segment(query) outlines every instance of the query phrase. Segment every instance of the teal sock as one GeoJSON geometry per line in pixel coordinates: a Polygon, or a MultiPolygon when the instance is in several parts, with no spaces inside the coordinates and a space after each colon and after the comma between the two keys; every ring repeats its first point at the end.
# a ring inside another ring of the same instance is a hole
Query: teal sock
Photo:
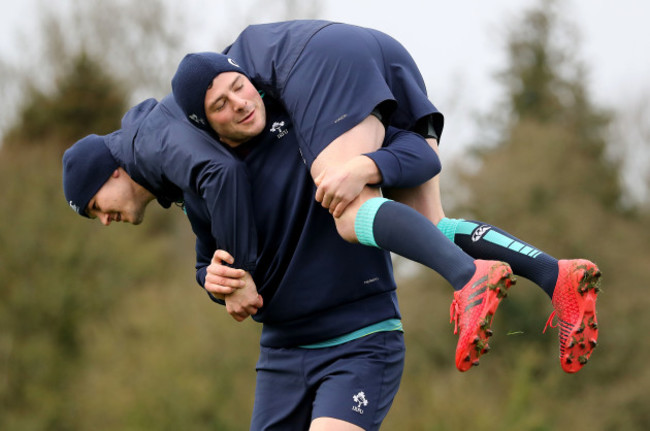
{"type": "Polygon", "coordinates": [[[455,219],[443,218],[437,225],[438,228],[450,241],[455,242],[455,235],[458,228],[458,224],[465,220],[459,219],[455,219]]]}
{"type": "Polygon", "coordinates": [[[497,260],[507,262],[515,274],[527,278],[540,286],[548,295],[552,297],[558,275],[558,264],[557,259],[522,241],[508,233],[498,228],[483,222],[444,218],[437,224],[441,232],[472,257],[476,259],[497,260]]]}
{"type": "Polygon", "coordinates": [[[380,206],[389,201],[388,199],[378,197],[370,199],[363,204],[358,211],[355,220],[355,233],[359,242],[364,245],[380,248],[377,244],[374,238],[374,220],[377,212],[380,206]]]}

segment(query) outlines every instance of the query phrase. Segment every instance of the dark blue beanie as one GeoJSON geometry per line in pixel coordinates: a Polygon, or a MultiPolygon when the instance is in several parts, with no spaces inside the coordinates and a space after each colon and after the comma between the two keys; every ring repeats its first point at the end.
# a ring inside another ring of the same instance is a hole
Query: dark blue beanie
{"type": "Polygon", "coordinates": [[[173,95],[179,105],[190,121],[197,126],[204,129],[209,129],[209,125],[205,114],[204,103],[206,91],[216,76],[220,73],[234,71],[249,77],[233,59],[222,54],[211,52],[187,54],[180,63],[172,81],[172,87],[173,95]]]}
{"type": "Polygon", "coordinates": [[[72,209],[82,216],[87,217],[86,208],[89,202],[119,166],[110,152],[104,141],[104,137],[92,134],[83,138],[66,150],[63,156],[63,187],[66,200],[72,209]]]}

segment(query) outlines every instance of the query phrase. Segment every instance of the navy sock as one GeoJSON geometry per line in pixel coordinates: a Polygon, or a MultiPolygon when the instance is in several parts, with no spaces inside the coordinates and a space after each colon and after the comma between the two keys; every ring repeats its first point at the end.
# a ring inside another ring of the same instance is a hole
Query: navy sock
{"type": "Polygon", "coordinates": [[[415,210],[403,204],[382,198],[373,198],[363,204],[358,213],[355,222],[355,229],[359,242],[365,245],[372,245],[395,253],[399,255],[422,264],[436,271],[450,283],[455,290],[461,290],[472,277],[476,269],[473,258],[464,252],[452,242],[424,216],[415,210]]]}
{"type": "Polygon", "coordinates": [[[445,218],[438,224],[438,228],[450,239],[468,254],[476,259],[497,260],[507,262],[511,267],[514,273],[530,280],[537,284],[552,298],[558,275],[558,260],[494,226],[478,221],[468,221],[460,219],[451,219],[445,218]]]}

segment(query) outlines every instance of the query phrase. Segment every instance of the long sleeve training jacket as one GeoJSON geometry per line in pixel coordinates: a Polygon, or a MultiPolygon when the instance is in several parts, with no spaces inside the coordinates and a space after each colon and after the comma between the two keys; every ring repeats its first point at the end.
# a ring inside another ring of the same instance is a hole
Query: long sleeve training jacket
{"type": "MultiPolygon", "coordinates": [[[[184,117],[171,96],[158,103],[148,100],[125,116],[122,138],[109,144],[110,149],[132,177],[155,194],[161,203],[183,201],[189,220],[196,235],[197,281],[204,284],[205,270],[216,248],[223,248],[235,256],[235,267],[249,268],[259,292],[264,297],[264,307],[252,318],[264,324],[261,340],[262,345],[281,347],[313,343],[338,336],[383,320],[400,317],[389,253],[380,249],[347,243],[339,237],[332,216],[315,199],[315,185],[300,155],[289,116],[270,98],[265,98],[267,121],[265,132],[234,153],[224,147],[212,136],[192,126],[184,117]]],[[[390,181],[386,186],[421,182],[436,169],[425,141],[411,133],[388,128],[387,141],[401,135],[420,144],[408,145],[385,156],[377,159],[381,170],[390,181]],[[407,179],[412,173],[420,178],[407,179]]]]}

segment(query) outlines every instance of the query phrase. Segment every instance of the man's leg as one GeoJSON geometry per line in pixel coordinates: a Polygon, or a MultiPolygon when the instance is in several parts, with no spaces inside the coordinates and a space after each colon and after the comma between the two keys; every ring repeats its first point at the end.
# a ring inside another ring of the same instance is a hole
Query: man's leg
{"type": "Polygon", "coordinates": [[[558,260],[498,228],[483,222],[443,218],[437,225],[447,236],[471,256],[481,259],[498,259],[510,264],[515,274],[526,277],[541,287],[552,300],[554,310],[548,324],[556,316],[561,328],[559,333],[561,366],[566,372],[573,373],[579,371],[588,360],[597,344],[598,331],[595,307],[600,280],[600,271],[594,263],[584,259],[558,260]]]}
{"type": "MultiPolygon", "coordinates": [[[[529,245],[506,232],[484,222],[470,221],[446,218],[441,202],[440,181],[440,174],[418,187],[406,189],[392,189],[386,192],[387,197],[410,206],[425,216],[433,223],[453,242],[475,259],[500,260],[510,264],[515,274],[523,276],[538,284],[552,298],[558,275],[558,260],[529,245]]],[[[438,147],[436,139],[426,139],[430,146],[438,153],[438,147]]]]}
{"type": "MultiPolygon", "coordinates": [[[[338,232],[343,239],[384,249],[425,265],[442,275],[455,288],[452,319],[456,320],[455,334],[460,329],[459,341],[456,353],[456,364],[459,370],[465,371],[478,363],[478,358],[489,349],[487,342],[492,333],[490,329],[492,318],[502,298],[506,296],[507,290],[514,282],[510,267],[502,262],[475,260],[447,239],[442,232],[423,215],[407,205],[381,198],[380,190],[366,186],[355,200],[335,220],[338,232]]],[[[377,150],[383,140],[383,124],[373,116],[369,116],[360,124],[339,137],[323,150],[314,161],[311,168],[312,178],[318,178],[328,167],[344,164],[353,157],[377,150]]]]}
{"type": "MultiPolygon", "coordinates": [[[[390,197],[414,208],[431,220],[452,241],[473,258],[479,259],[504,261],[510,265],[514,273],[529,279],[542,288],[552,300],[555,309],[553,313],[558,319],[562,328],[560,335],[560,358],[563,369],[568,372],[577,372],[588,360],[597,342],[598,335],[595,305],[599,284],[600,273],[596,265],[586,260],[558,260],[553,257],[500,229],[484,222],[446,218],[442,206],[438,175],[419,187],[408,189],[394,189],[390,191],[390,197]]],[[[438,148],[436,139],[427,139],[430,146],[437,152],[438,148]]]]}
{"type": "MultiPolygon", "coordinates": [[[[348,242],[360,242],[365,245],[374,245],[423,264],[438,272],[458,290],[468,282],[474,273],[474,260],[446,239],[443,234],[422,215],[406,205],[381,199],[381,189],[365,186],[357,198],[348,205],[340,216],[334,218],[339,235],[348,242]],[[359,233],[368,235],[370,239],[359,238],[359,233]],[[375,207],[368,209],[369,201],[375,202],[375,207]],[[360,232],[360,226],[366,229],[360,232]]],[[[320,174],[331,166],[341,165],[356,156],[378,150],[383,141],[384,133],[384,126],[377,118],[371,115],[355,127],[346,132],[331,143],[317,156],[312,165],[311,172],[313,178],[318,178],[320,174]]]]}

